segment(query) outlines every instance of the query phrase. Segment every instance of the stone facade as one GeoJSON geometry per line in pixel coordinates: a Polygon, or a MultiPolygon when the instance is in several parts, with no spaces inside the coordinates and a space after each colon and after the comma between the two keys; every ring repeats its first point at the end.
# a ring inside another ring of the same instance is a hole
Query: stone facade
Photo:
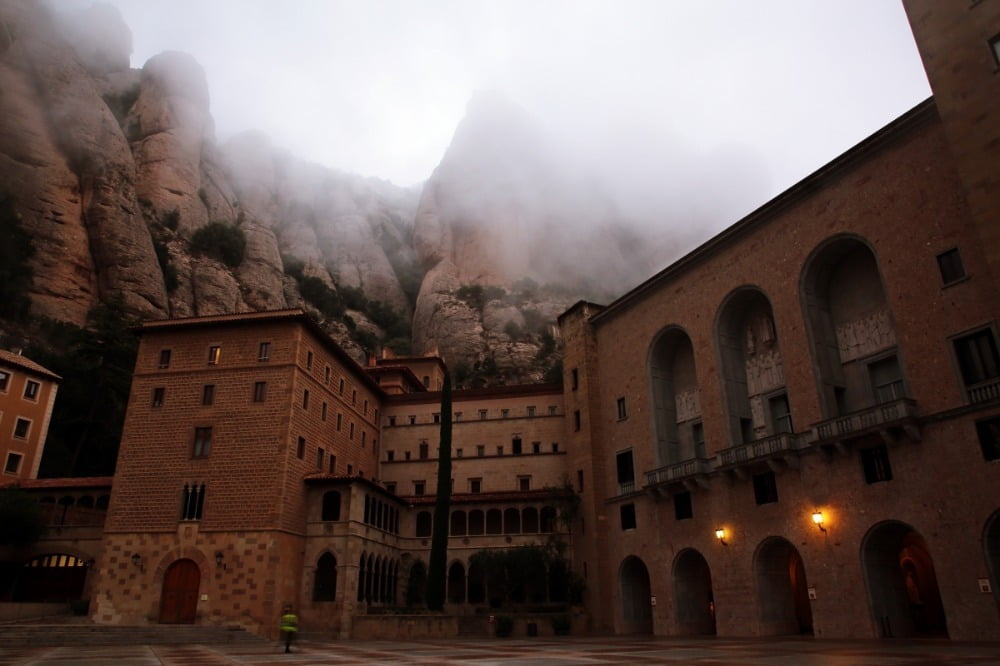
{"type": "Polygon", "coordinates": [[[0,350],[0,466],[0,479],[3,486],[14,479],[31,479],[36,478],[43,453],[52,412],[57,394],[60,377],[22,355],[0,350]]]}

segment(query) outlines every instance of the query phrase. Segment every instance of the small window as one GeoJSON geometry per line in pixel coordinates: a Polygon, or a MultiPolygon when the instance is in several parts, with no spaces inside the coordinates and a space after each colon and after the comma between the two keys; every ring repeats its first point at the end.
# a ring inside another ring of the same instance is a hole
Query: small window
{"type": "Polygon", "coordinates": [[[331,377],[331,369],[329,366],[325,366],[324,375],[324,383],[325,385],[329,385],[331,377]]]}
{"type": "Polygon", "coordinates": [[[428,444],[425,442],[421,442],[419,445],[419,459],[424,460],[428,458],[428,444]]]}
{"type": "Polygon", "coordinates": [[[531,477],[529,476],[518,476],[518,491],[529,491],[530,487],[531,477]]]}
{"type": "Polygon", "coordinates": [[[527,416],[530,417],[534,417],[536,414],[536,407],[534,406],[528,406],[526,409],[527,416]]]}
{"type": "Polygon", "coordinates": [[[512,455],[522,455],[522,441],[520,437],[513,437],[512,440],[512,455]]]}
{"type": "Polygon", "coordinates": [[[345,381],[342,377],[339,381],[339,395],[343,395],[345,388],[345,381]]]}
{"type": "Polygon", "coordinates": [[[581,431],[581,412],[578,410],[574,410],[574,431],[581,431]]]}
{"type": "Polygon", "coordinates": [[[549,405],[551,406],[548,406],[548,414],[553,416],[558,414],[558,410],[557,406],[553,405],[549,405]]]}
{"type": "Polygon", "coordinates": [[[4,467],[4,474],[15,475],[18,474],[23,460],[23,456],[21,453],[9,452],[4,467]]]}
{"type": "Polygon", "coordinates": [[[0,392],[6,392],[8,389],[10,377],[10,373],[4,371],[0,371],[0,392]]]}
{"type": "Polygon", "coordinates": [[[17,418],[15,422],[13,433],[13,437],[19,439],[26,439],[30,429],[31,421],[24,418],[17,418]]]}
{"type": "Polygon", "coordinates": [[[311,370],[313,366],[313,358],[314,356],[312,351],[307,351],[306,366],[307,370],[311,370]]]}
{"type": "Polygon", "coordinates": [[[421,496],[425,494],[425,481],[414,481],[414,494],[417,496],[421,496]]]}
{"type": "Polygon", "coordinates": [[[396,426],[396,417],[394,416],[389,416],[388,419],[388,424],[391,428],[392,427],[396,426]]]}
{"type": "Polygon", "coordinates": [[[202,405],[209,406],[214,403],[215,385],[209,384],[203,385],[202,405]]]}
{"type": "Polygon", "coordinates": [[[347,468],[347,475],[349,476],[353,475],[353,465],[348,463],[347,468]]]}
{"type": "Polygon", "coordinates": [[[430,384],[430,380],[429,376],[426,375],[422,377],[422,382],[425,388],[429,388],[430,384]]]}
{"type": "Polygon", "coordinates": [[[552,453],[559,453],[560,450],[558,442],[553,442],[551,445],[551,449],[552,453]]]}
{"type": "Polygon", "coordinates": [[[396,493],[397,485],[395,482],[386,482],[385,487],[388,492],[394,494],[396,493]]]}
{"type": "Polygon", "coordinates": [[[579,374],[577,368],[573,368],[571,371],[571,389],[575,391],[579,388],[579,374]]]}
{"type": "Polygon", "coordinates": [[[338,413],[337,415],[336,422],[336,429],[337,431],[341,431],[342,427],[342,414],[338,413]]]}
{"type": "Polygon", "coordinates": [[[441,420],[441,416],[440,413],[434,413],[432,416],[434,425],[435,424],[440,424],[441,420]]]}
{"type": "Polygon", "coordinates": [[[367,399],[365,399],[363,405],[363,415],[367,417],[368,413],[369,403],[367,399]]]}
{"type": "Polygon", "coordinates": [[[532,450],[533,454],[540,454],[541,452],[541,442],[539,441],[534,441],[536,442],[532,442],[532,450]]]}
{"type": "Polygon", "coordinates": [[[989,45],[995,61],[995,64],[1000,68],[1000,33],[989,40],[989,45]]]}
{"type": "Polygon", "coordinates": [[[270,342],[261,342],[259,345],[258,357],[258,361],[269,361],[270,346],[270,342]]]}
{"type": "Polygon", "coordinates": [[[509,414],[510,410],[508,409],[501,409],[501,418],[505,419],[509,417],[509,414]]]}
{"type": "Polygon", "coordinates": [[[355,429],[355,425],[352,421],[349,425],[349,439],[352,440],[354,439],[355,429]]]}
{"type": "Polygon", "coordinates": [[[316,465],[316,470],[322,470],[324,461],[325,453],[324,449],[321,447],[317,448],[316,465]]]}
{"type": "Polygon", "coordinates": [[[214,345],[209,347],[208,358],[208,365],[218,365],[221,357],[221,346],[214,345]]]}
{"type": "Polygon", "coordinates": [[[26,381],[23,397],[29,400],[36,400],[39,392],[40,386],[39,382],[31,380],[26,381]]]}
{"type": "Polygon", "coordinates": [[[884,445],[879,445],[869,448],[861,449],[859,453],[865,479],[866,483],[871,484],[892,480],[892,472],[888,454],[888,448],[884,445]]]}
{"type": "Polygon", "coordinates": [[[321,407],[321,420],[325,422],[327,419],[328,405],[326,401],[323,401],[321,407]]]}
{"type": "Polygon", "coordinates": [[[411,459],[411,451],[405,451],[404,454],[404,458],[406,461],[410,461],[411,459]]]}
{"type": "Polygon", "coordinates": [[[616,454],[616,467],[617,479],[619,486],[619,494],[625,494],[635,491],[635,480],[634,471],[633,454],[631,450],[627,450],[616,454]]]}
{"type": "Polygon", "coordinates": [[[991,329],[984,329],[954,340],[954,346],[963,381],[968,391],[970,402],[982,402],[997,397],[996,381],[1000,376],[1000,356],[994,336],[991,329]]]}
{"type": "Polygon", "coordinates": [[[357,390],[355,389],[353,390],[352,391],[352,405],[356,405],[357,401],[357,390]]]}
{"type": "Polygon", "coordinates": [[[362,449],[364,449],[366,445],[367,431],[362,430],[361,435],[361,445],[362,449]]]}
{"type": "Polygon", "coordinates": [[[470,493],[476,494],[481,493],[482,487],[482,478],[473,478],[469,479],[469,483],[470,493]]]}
{"type": "Polygon", "coordinates": [[[389,463],[390,462],[394,461],[394,450],[387,450],[386,453],[386,459],[389,463]]]}
{"type": "Polygon", "coordinates": [[[305,452],[306,446],[306,439],[300,436],[297,440],[297,458],[304,459],[305,452]]]}
{"type": "Polygon", "coordinates": [[[340,492],[334,490],[325,492],[322,501],[322,505],[321,520],[326,521],[339,521],[341,512],[341,496],[340,492]]]}
{"type": "Polygon", "coordinates": [[[331,453],[328,457],[328,467],[330,475],[335,474],[336,470],[336,459],[337,461],[336,455],[331,453]]]}
{"type": "Polygon", "coordinates": [[[937,260],[943,283],[947,285],[957,282],[963,279],[966,275],[961,256],[958,248],[954,248],[938,255],[937,260]]]}
{"type": "Polygon", "coordinates": [[[159,358],[158,367],[162,369],[168,368],[170,364],[171,358],[171,349],[164,349],[160,351],[159,358]]]}
{"type": "Polygon", "coordinates": [[[210,454],[212,445],[212,427],[195,427],[195,431],[193,447],[193,457],[205,457],[210,454]]]}
{"type": "Polygon", "coordinates": [[[772,434],[783,433],[793,433],[792,419],[787,394],[783,393],[768,398],[768,403],[770,410],[772,425],[772,434]]]}
{"type": "Polygon", "coordinates": [[[693,518],[692,494],[688,491],[684,491],[673,495],[673,500],[675,516],[675,520],[684,520],[693,518]]]}
{"type": "Polygon", "coordinates": [[[460,411],[456,411],[458,412],[454,412],[453,418],[455,422],[460,421],[461,421],[462,417],[462,412],[460,411]]]}
{"type": "Polygon", "coordinates": [[[618,397],[617,400],[617,416],[618,420],[623,420],[627,418],[626,397],[618,397]]]}
{"type": "Polygon", "coordinates": [[[904,397],[904,386],[901,371],[896,356],[891,356],[869,364],[868,369],[876,404],[880,404],[894,401],[904,397]]]}
{"type": "Polygon", "coordinates": [[[485,446],[483,445],[477,445],[476,448],[477,453],[477,457],[484,457],[485,455],[485,446]]]}
{"type": "Polygon", "coordinates": [[[205,483],[199,484],[185,484],[182,491],[181,520],[200,520],[202,516],[205,496],[205,483]]]}
{"type": "Polygon", "coordinates": [[[308,389],[304,389],[303,393],[302,406],[303,409],[308,409],[309,405],[310,396],[310,392],[308,389]]]}
{"type": "Polygon", "coordinates": [[[631,503],[620,506],[620,515],[621,529],[624,530],[636,529],[637,526],[636,517],[635,505],[631,503]]]}
{"type": "Polygon", "coordinates": [[[165,387],[158,387],[154,388],[152,398],[152,408],[158,408],[163,406],[165,397],[165,387]]]}
{"type": "Polygon", "coordinates": [[[697,421],[691,424],[692,440],[694,445],[695,457],[701,458],[705,458],[706,456],[704,433],[703,425],[701,421],[697,421]]]}
{"type": "Polygon", "coordinates": [[[584,489],[584,472],[581,468],[581,470],[577,470],[577,486],[578,492],[582,493],[584,489]]]}
{"type": "Polygon", "coordinates": [[[988,420],[977,422],[976,425],[977,434],[984,459],[988,461],[1000,460],[1000,418],[996,418],[988,420]]]}
{"type": "Polygon", "coordinates": [[[487,420],[488,410],[484,409],[481,409],[477,411],[479,415],[479,420],[487,420]]]}
{"type": "Polygon", "coordinates": [[[497,454],[498,456],[502,456],[504,453],[504,447],[502,446],[497,446],[497,454]]]}
{"type": "Polygon", "coordinates": [[[776,480],[774,472],[769,471],[761,474],[756,474],[752,476],[755,501],[757,505],[762,505],[772,503],[776,503],[778,499],[776,480]]]}
{"type": "Polygon", "coordinates": [[[414,415],[409,415],[408,418],[409,425],[415,425],[416,423],[416,416],[414,415]]]}

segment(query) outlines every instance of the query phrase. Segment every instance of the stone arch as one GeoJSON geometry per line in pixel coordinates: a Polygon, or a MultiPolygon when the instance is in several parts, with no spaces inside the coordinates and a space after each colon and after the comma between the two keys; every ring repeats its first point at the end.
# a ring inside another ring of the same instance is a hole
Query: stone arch
{"type": "Polygon", "coordinates": [[[650,580],[647,567],[641,559],[633,555],[625,558],[619,568],[618,576],[619,580],[619,588],[622,604],[622,617],[621,634],[651,634],[653,630],[650,580]]]}
{"type": "Polygon", "coordinates": [[[406,594],[406,605],[411,607],[424,605],[426,601],[425,596],[427,581],[427,572],[425,564],[420,560],[415,560],[411,566],[409,572],[406,594]]]}
{"type": "Polygon", "coordinates": [[[814,369],[824,418],[831,418],[904,397],[906,392],[902,367],[898,352],[894,321],[874,248],[864,239],[855,235],[843,234],[829,238],[813,250],[803,267],[800,279],[800,295],[811,346],[814,369]]]}
{"type": "Polygon", "coordinates": [[[486,513],[486,522],[485,526],[486,534],[499,534],[503,533],[503,517],[500,509],[493,508],[495,509],[489,509],[486,513]]]}
{"type": "Polygon", "coordinates": [[[335,556],[327,550],[319,557],[315,568],[312,600],[317,602],[336,601],[337,581],[337,561],[335,556]]]}
{"type": "Polygon", "coordinates": [[[465,511],[461,510],[455,510],[451,512],[450,523],[450,536],[465,536],[467,533],[467,515],[465,511]]]}
{"type": "Polygon", "coordinates": [[[792,432],[790,402],[786,391],[782,356],[773,309],[767,296],[758,287],[746,286],[732,291],[720,306],[716,319],[715,330],[727,425],[731,445],[749,442],[782,432],[792,432]]]}
{"type": "Polygon", "coordinates": [[[93,563],[92,557],[73,547],[59,547],[57,552],[47,551],[36,554],[27,559],[24,564],[16,569],[11,582],[11,600],[18,602],[64,602],[83,599],[87,575],[93,563]]]}
{"type": "Polygon", "coordinates": [[[872,527],[863,539],[861,555],[871,611],[879,637],[947,636],[946,619],[931,555],[924,539],[913,527],[900,521],[884,521],[872,527]]]}
{"type": "Polygon", "coordinates": [[[466,578],[464,565],[460,561],[455,561],[449,566],[447,574],[447,598],[450,604],[460,604],[465,603],[466,597],[466,578]]]}
{"type": "Polygon", "coordinates": [[[696,373],[693,346],[687,332],[679,326],[667,326],[656,335],[647,355],[647,361],[653,410],[653,423],[656,435],[655,454],[656,465],[661,467],[689,459],[706,457],[703,438],[698,437],[695,426],[700,424],[701,415],[699,390],[696,373]]]}
{"type": "Polygon", "coordinates": [[[672,569],[674,588],[674,613],[678,634],[685,635],[716,635],[716,623],[714,597],[710,569],[706,560],[700,552],[690,547],[681,551],[675,558],[672,569]]]}
{"type": "Polygon", "coordinates": [[[769,537],[759,545],[754,555],[753,563],[760,623],[760,635],[812,634],[813,630],[811,606],[808,596],[808,587],[803,560],[794,545],[782,537],[769,537]]]}
{"type": "Polygon", "coordinates": [[[160,604],[159,622],[165,624],[193,624],[197,614],[201,573],[197,562],[184,558],[173,561],[166,569],[163,576],[160,604]]]}
{"type": "Polygon", "coordinates": [[[486,602],[486,578],[485,573],[481,564],[473,559],[469,564],[467,575],[467,596],[469,604],[477,604],[486,602]]]}
{"type": "Polygon", "coordinates": [[[523,533],[536,533],[539,531],[538,512],[535,507],[526,507],[522,512],[522,529],[523,533]]]}
{"type": "Polygon", "coordinates": [[[485,531],[485,522],[484,511],[477,509],[470,511],[468,515],[468,531],[469,535],[483,535],[485,531]]]}
{"type": "Polygon", "coordinates": [[[504,511],[503,530],[504,534],[518,534],[521,532],[520,519],[520,511],[515,508],[509,508],[504,511]]]}

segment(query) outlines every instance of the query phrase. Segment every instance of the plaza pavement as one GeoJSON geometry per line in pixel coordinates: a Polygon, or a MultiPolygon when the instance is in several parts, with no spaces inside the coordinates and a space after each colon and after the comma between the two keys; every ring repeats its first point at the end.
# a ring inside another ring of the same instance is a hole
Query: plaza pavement
{"type": "Polygon", "coordinates": [[[898,640],[878,641],[821,640],[805,638],[742,639],[689,639],[615,636],[477,640],[468,639],[385,642],[340,641],[326,642],[301,641],[288,655],[278,643],[243,645],[40,647],[0,648],[0,666],[145,666],[324,665],[380,664],[391,665],[556,666],[623,664],[695,664],[702,666],[768,665],[773,666],[871,666],[952,665],[1000,665],[1000,643],[960,643],[945,641],[898,640]]]}

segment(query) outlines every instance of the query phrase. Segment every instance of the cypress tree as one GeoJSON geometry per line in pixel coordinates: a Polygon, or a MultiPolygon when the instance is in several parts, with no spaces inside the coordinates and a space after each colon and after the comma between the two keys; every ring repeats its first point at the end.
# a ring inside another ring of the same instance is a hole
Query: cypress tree
{"type": "Polygon", "coordinates": [[[450,373],[446,371],[442,388],[440,434],[437,492],[433,524],[432,544],[430,556],[428,574],[427,605],[430,610],[442,611],[445,598],[446,580],[447,547],[449,524],[451,485],[452,405],[450,373]]]}

